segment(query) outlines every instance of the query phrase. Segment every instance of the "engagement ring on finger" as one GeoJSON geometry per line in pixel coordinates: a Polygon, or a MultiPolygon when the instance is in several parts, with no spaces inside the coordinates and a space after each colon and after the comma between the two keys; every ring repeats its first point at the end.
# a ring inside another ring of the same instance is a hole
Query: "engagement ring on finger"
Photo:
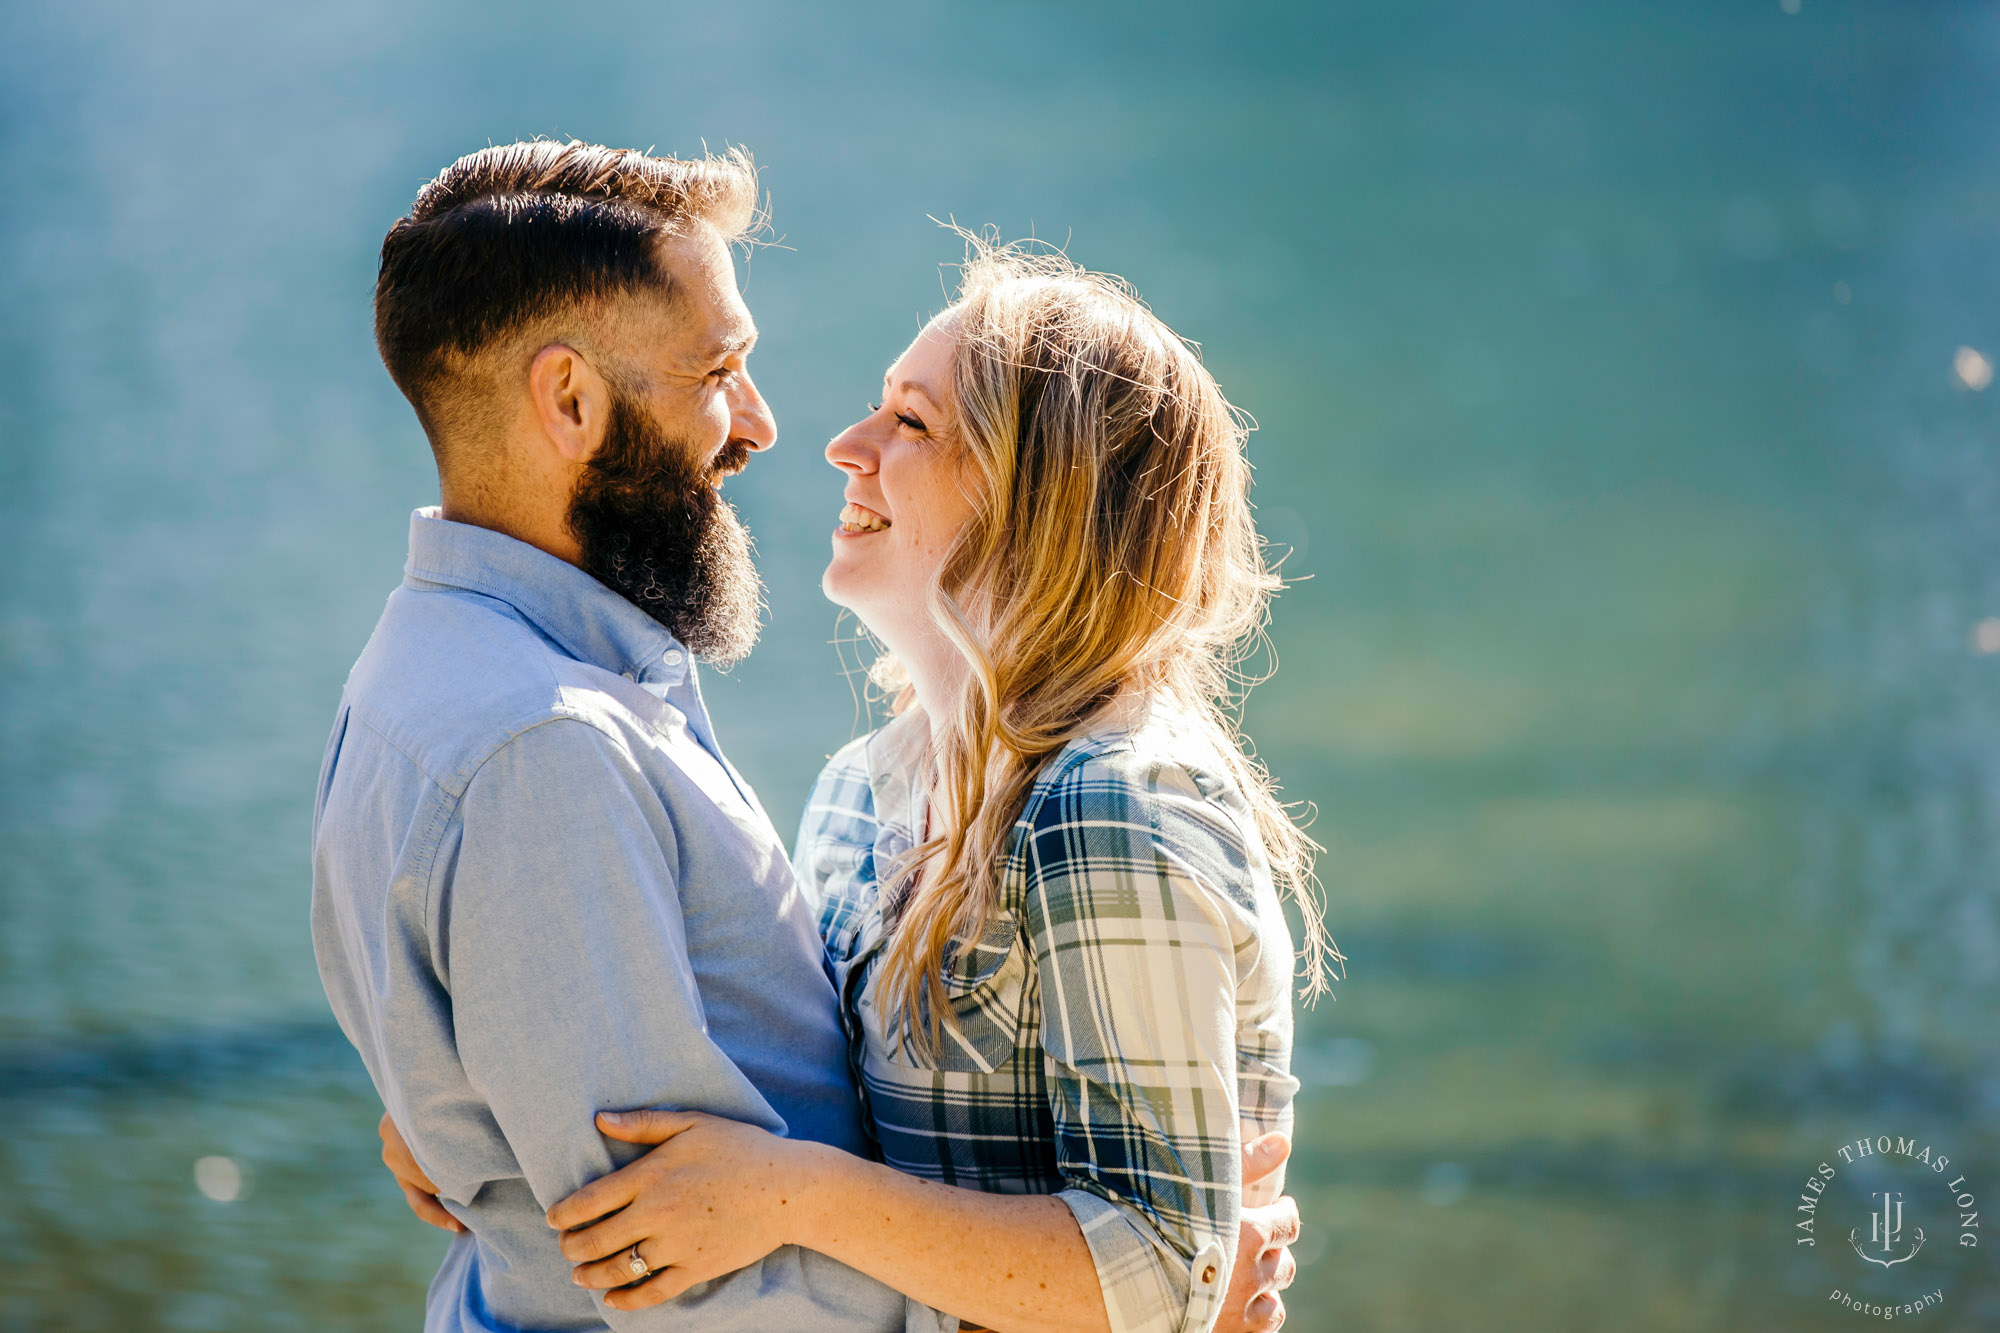
{"type": "Polygon", "coordinates": [[[636,1242],[627,1255],[627,1263],[634,1281],[644,1280],[654,1272],[640,1254],[636,1242]]]}

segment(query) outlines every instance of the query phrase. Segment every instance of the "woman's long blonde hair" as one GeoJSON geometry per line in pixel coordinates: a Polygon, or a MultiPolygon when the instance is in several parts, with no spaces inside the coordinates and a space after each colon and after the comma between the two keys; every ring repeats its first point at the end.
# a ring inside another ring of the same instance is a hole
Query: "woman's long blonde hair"
{"type": "MultiPolygon", "coordinates": [[[[1209,728],[1250,806],[1277,883],[1290,893],[1302,918],[1305,993],[1316,997],[1341,959],[1324,929],[1312,861],[1317,848],[1276,798],[1271,777],[1244,747],[1234,718],[1244,682],[1237,669],[1260,635],[1279,579],[1266,560],[1248,502],[1247,430],[1191,347],[1159,320],[1121,279],[1084,270],[1061,255],[972,237],[956,303],[939,319],[955,338],[951,439],[972,468],[974,510],[930,589],[930,610],[968,664],[965,686],[942,714],[928,717],[931,802],[928,835],[888,874],[887,901],[899,904],[879,983],[887,1014],[921,1050],[936,1051],[940,1019],[950,1021],[942,964],[957,942],[977,940],[996,911],[1000,873],[1019,814],[1044,763],[1116,700],[1158,699],[1209,728]]],[[[893,659],[878,662],[877,680],[899,684],[893,659]]],[[[894,705],[899,713],[914,701],[905,687],[894,705]]]]}

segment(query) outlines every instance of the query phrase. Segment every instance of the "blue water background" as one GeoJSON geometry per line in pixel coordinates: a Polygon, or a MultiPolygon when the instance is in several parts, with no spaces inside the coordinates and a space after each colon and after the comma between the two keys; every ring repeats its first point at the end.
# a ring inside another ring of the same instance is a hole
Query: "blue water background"
{"type": "MultiPolygon", "coordinates": [[[[1830,1288],[1892,1293],[1837,1243],[1867,1206],[1851,1197],[1822,1247],[1795,1245],[1799,1183],[1838,1144],[1877,1134],[1924,1136],[2000,1203],[2000,656],[1999,387],[1973,389],[1961,347],[2000,362],[2000,13],[1991,4],[1393,0],[1315,5],[949,5],[81,4],[5,8],[0,20],[0,1109],[0,1328],[357,1331],[415,1327],[442,1241],[412,1221],[374,1163],[372,1090],[324,1011],[306,931],[312,780],[342,679],[400,571],[407,512],[436,495],[422,436],[373,356],[367,305],[378,239],[427,175],[471,147],[542,132],[675,152],[742,142],[763,164],[779,237],[743,267],[781,444],[729,487],[758,537],[773,619],[758,654],[709,688],[722,738],[786,826],[819,759],[862,726],[851,636],[816,591],[840,487],[818,454],[945,293],[958,245],[932,218],[1042,236],[1131,279],[1254,416],[1259,514],[1294,578],[1271,628],[1279,671],[1251,700],[1248,728],[1291,796],[1316,803],[1331,924],[1351,961],[1347,982],[1302,1021],[1303,1118],[1291,1182],[1309,1214],[1292,1329],[1819,1329],[1830,1288]],[[235,1163],[231,1201],[197,1190],[196,1161],[235,1163]]],[[[1922,1284],[1947,1290],[1936,1328],[2000,1323],[1992,1248],[1965,1250],[1942,1224],[1922,1284]]]]}

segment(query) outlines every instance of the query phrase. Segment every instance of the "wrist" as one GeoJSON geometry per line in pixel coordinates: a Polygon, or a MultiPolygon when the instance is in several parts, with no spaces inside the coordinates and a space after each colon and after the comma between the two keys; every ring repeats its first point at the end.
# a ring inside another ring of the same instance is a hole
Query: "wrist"
{"type": "Polygon", "coordinates": [[[830,1196],[835,1192],[830,1183],[842,1154],[824,1144],[800,1140],[783,1140],[785,1150],[775,1162],[780,1174],[775,1185],[783,1202],[777,1210],[783,1243],[808,1248],[820,1248],[815,1243],[822,1233],[830,1196]]]}

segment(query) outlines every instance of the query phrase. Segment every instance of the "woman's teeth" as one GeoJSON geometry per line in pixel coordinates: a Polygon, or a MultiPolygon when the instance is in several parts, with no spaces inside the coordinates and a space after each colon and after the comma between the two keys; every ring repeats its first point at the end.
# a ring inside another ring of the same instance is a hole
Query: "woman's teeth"
{"type": "Polygon", "coordinates": [[[850,502],[845,504],[840,514],[840,525],[843,530],[852,533],[880,531],[888,529],[891,525],[887,519],[869,509],[850,502]]]}

